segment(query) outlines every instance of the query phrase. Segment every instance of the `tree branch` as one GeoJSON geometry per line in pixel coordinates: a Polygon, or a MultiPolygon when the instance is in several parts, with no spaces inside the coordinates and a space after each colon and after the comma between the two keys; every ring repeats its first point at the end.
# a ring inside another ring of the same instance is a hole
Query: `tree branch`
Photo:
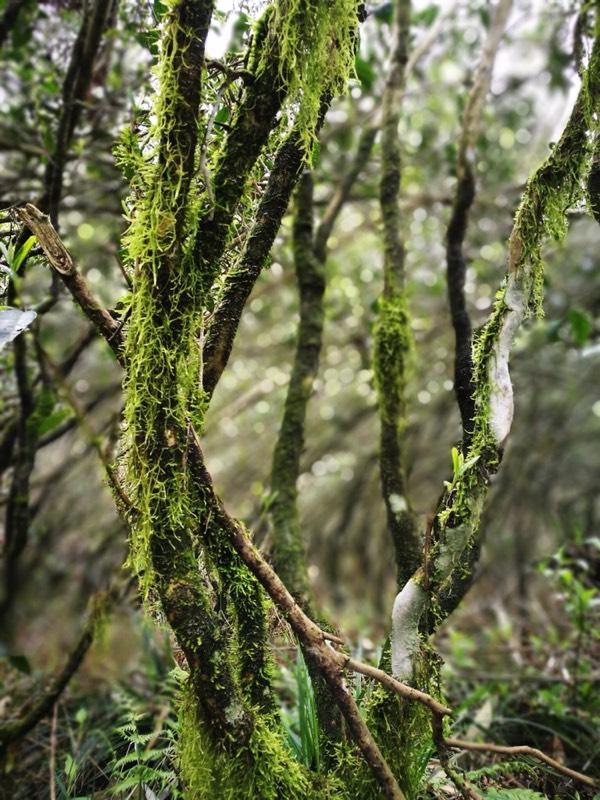
{"type": "MultiPolygon", "coordinates": [[[[239,262],[227,273],[220,301],[210,322],[203,351],[203,388],[211,396],[227,364],[245,305],[268,257],[295,186],[300,176],[305,155],[300,131],[294,128],[277,152],[267,186],[260,201],[254,222],[239,262]]],[[[315,136],[319,134],[332,98],[328,95],[322,98],[315,136]]]]}
{"type": "Polygon", "coordinates": [[[122,351],[123,337],[118,323],[94,296],[88,284],[77,268],[73,260],[48,217],[32,204],[29,203],[13,211],[17,217],[36,237],[45,254],[50,265],[68,289],[77,304],[107,342],[120,364],[124,364],[122,351]]]}
{"type": "Polygon", "coordinates": [[[249,175],[262,149],[274,128],[276,116],[285,96],[285,90],[278,72],[277,59],[271,58],[268,64],[245,90],[245,94],[227,137],[215,171],[212,190],[213,200],[209,200],[202,212],[198,225],[195,241],[194,252],[196,267],[200,272],[204,292],[208,293],[218,274],[220,260],[224,252],[235,211],[244,192],[249,175]]]}
{"type": "Polygon", "coordinates": [[[4,10],[0,19],[0,48],[3,45],[5,40],[11,32],[18,20],[19,15],[26,5],[28,0],[7,0],[4,10]]]}
{"type": "Polygon", "coordinates": [[[212,395],[228,361],[245,304],[265,264],[287,208],[294,187],[300,174],[303,160],[303,152],[298,131],[293,131],[277,151],[272,170],[239,264],[226,275],[221,299],[210,322],[203,351],[203,386],[206,393],[212,395]]]}
{"type": "Polygon", "coordinates": [[[380,422],[380,468],[382,491],[386,508],[388,528],[392,539],[396,561],[398,586],[402,586],[421,562],[421,543],[415,516],[410,505],[406,475],[405,429],[406,423],[406,375],[410,344],[410,327],[406,302],[405,245],[403,240],[399,202],[401,175],[401,153],[398,130],[405,85],[411,10],[410,0],[398,0],[395,7],[393,29],[394,40],[382,103],[381,175],[379,192],[384,244],[383,290],[379,302],[378,315],[373,334],[373,369],[378,398],[380,422]]]}
{"type": "Polygon", "coordinates": [[[303,450],[306,413],[318,368],[321,346],[324,315],[323,302],[325,283],[323,265],[315,258],[313,234],[313,181],[310,172],[305,171],[301,178],[296,195],[293,229],[293,251],[300,303],[300,316],[292,371],[287,391],[283,416],[273,454],[271,473],[271,490],[273,497],[270,513],[273,524],[272,558],[274,568],[302,606],[308,609],[310,595],[305,551],[300,529],[297,505],[297,481],[300,469],[300,458],[303,450]]]}
{"type": "Polygon", "coordinates": [[[107,23],[112,13],[115,0],[95,0],[91,8],[85,7],[82,23],[73,47],[63,85],[62,108],[57,131],[54,151],[48,163],[44,181],[45,189],[39,204],[42,210],[48,213],[53,225],[57,224],[59,207],[63,185],[63,176],[69,147],[83,107],[83,103],[87,96],[92,78],[95,61],[107,23]]]}
{"type": "Polygon", "coordinates": [[[546,764],[561,774],[594,788],[600,787],[599,781],[584,774],[566,767],[537,748],[523,745],[513,746],[507,746],[490,743],[470,742],[459,739],[447,738],[445,742],[446,746],[453,749],[477,752],[487,752],[505,755],[526,755],[546,764]]]}
{"type": "Polygon", "coordinates": [[[485,99],[489,90],[494,62],[512,6],[512,0],[499,0],[475,73],[474,82],[467,101],[458,142],[456,170],[457,182],[451,215],[446,234],[447,287],[451,318],[455,336],[454,386],[462,422],[464,449],[468,449],[473,424],[475,409],[471,345],[472,328],[464,291],[466,264],[463,248],[468,225],[469,213],[475,198],[475,177],[473,165],[473,148],[480,124],[485,99]]]}
{"type": "Polygon", "coordinates": [[[26,707],[20,710],[16,717],[0,724],[0,755],[4,752],[9,745],[20,739],[32,730],[51,710],[80,666],[94,639],[99,622],[125,594],[129,584],[122,588],[115,582],[108,590],[98,593],[92,598],[87,618],[79,638],[67,658],[63,668],[50,679],[46,679],[38,689],[40,693],[26,703],[26,707]]]}

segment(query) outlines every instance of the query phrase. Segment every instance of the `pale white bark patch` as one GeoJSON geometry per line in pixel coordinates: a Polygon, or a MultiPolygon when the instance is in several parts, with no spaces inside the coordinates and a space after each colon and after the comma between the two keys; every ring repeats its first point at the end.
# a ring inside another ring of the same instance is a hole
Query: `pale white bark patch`
{"type": "Polygon", "coordinates": [[[439,553],[436,559],[436,572],[442,580],[449,576],[451,571],[460,562],[460,557],[472,534],[473,530],[472,524],[465,524],[449,530],[450,535],[446,536],[441,544],[439,553]]]}
{"type": "Polygon", "coordinates": [[[394,603],[392,613],[391,658],[392,662],[392,672],[400,680],[410,680],[413,674],[414,660],[420,649],[419,623],[427,602],[427,595],[423,588],[411,578],[396,596],[394,603]]]}
{"type": "Polygon", "coordinates": [[[393,513],[397,516],[408,510],[408,505],[405,497],[395,493],[389,494],[389,503],[393,513]]]}
{"type": "Polygon", "coordinates": [[[522,292],[518,287],[512,273],[508,280],[504,301],[508,309],[504,316],[490,357],[489,372],[490,393],[489,402],[489,427],[498,446],[502,446],[508,437],[512,424],[514,407],[512,384],[509,371],[509,356],[513,340],[525,314],[525,300],[522,292]]]}

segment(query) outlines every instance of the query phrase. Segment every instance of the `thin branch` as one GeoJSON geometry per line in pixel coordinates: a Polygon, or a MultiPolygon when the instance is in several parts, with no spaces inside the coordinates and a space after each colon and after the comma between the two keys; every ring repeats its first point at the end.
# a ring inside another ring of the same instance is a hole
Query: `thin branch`
{"type": "Polygon", "coordinates": [[[15,429],[15,442],[17,447],[6,510],[4,560],[2,572],[2,597],[0,603],[0,618],[8,634],[10,628],[8,617],[13,604],[19,583],[18,568],[21,555],[26,546],[29,534],[30,516],[29,504],[31,475],[35,460],[37,437],[37,430],[31,419],[36,407],[36,399],[32,391],[27,361],[27,337],[21,336],[14,341],[14,368],[20,403],[19,417],[15,429]]]}
{"type": "Polygon", "coordinates": [[[482,800],[481,796],[472,788],[466,779],[454,769],[450,763],[448,747],[443,731],[443,719],[439,716],[434,715],[432,718],[432,737],[438,756],[441,765],[448,778],[454,783],[464,800],[482,800]]]}
{"type": "Polygon", "coordinates": [[[406,298],[405,251],[399,202],[401,178],[401,151],[398,130],[405,87],[411,12],[411,0],[398,0],[395,7],[393,27],[394,38],[382,103],[381,171],[379,195],[383,229],[384,260],[383,273],[383,290],[379,302],[378,316],[374,330],[373,357],[374,378],[377,390],[380,422],[380,469],[382,492],[386,508],[388,529],[392,539],[396,562],[398,586],[402,586],[420,565],[422,548],[415,515],[410,504],[406,474],[406,388],[410,335],[406,298]]]}
{"type": "MultiPolygon", "coordinates": [[[[381,115],[377,112],[372,119],[364,124],[357,148],[349,167],[338,187],[328,202],[315,234],[315,254],[320,261],[325,262],[327,243],[339,214],[346,202],[351,199],[351,193],[356,181],[368,162],[377,134],[381,126],[381,115]]],[[[417,44],[409,56],[404,68],[404,85],[421,59],[425,57],[437,39],[443,27],[443,23],[453,10],[453,4],[449,3],[447,8],[440,12],[430,29],[417,44]]]]}
{"type": "Polygon", "coordinates": [[[90,11],[86,5],[81,26],[73,47],[63,86],[63,103],[56,136],[55,146],[46,170],[45,179],[45,191],[38,205],[49,214],[53,224],[57,224],[59,207],[63,185],[63,176],[69,148],[88,93],[93,74],[94,63],[109,19],[114,7],[114,0],[95,0],[90,11]]]}
{"type": "MultiPolygon", "coordinates": [[[[245,305],[267,259],[288,206],[291,195],[301,173],[304,156],[300,132],[294,129],[278,150],[266,188],[259,204],[255,219],[239,263],[227,274],[221,299],[208,328],[203,354],[204,367],[203,384],[205,392],[211,396],[227,364],[245,305]]],[[[327,97],[322,100],[318,126],[321,126],[332,98],[327,97]]]]}
{"type": "Polygon", "coordinates": [[[358,145],[350,166],[330,200],[322,216],[316,231],[314,248],[316,257],[321,263],[325,263],[327,243],[332,232],[333,228],[341,210],[350,197],[353,187],[368,161],[379,129],[378,120],[364,124],[358,145]]]}
{"type": "Polygon", "coordinates": [[[20,739],[28,733],[45,717],[50,713],[73,676],[80,666],[94,639],[98,623],[125,594],[129,586],[128,582],[124,587],[115,582],[108,590],[98,593],[92,598],[87,618],[79,638],[69,654],[63,667],[49,680],[44,680],[32,699],[27,702],[14,718],[0,724],[0,752],[4,752],[10,744],[20,739]]]}
{"type": "Polygon", "coordinates": [[[297,504],[297,482],[300,470],[300,459],[305,443],[305,423],[307,408],[318,369],[324,318],[323,298],[325,290],[324,268],[314,255],[313,224],[313,182],[311,172],[305,171],[300,180],[296,196],[293,229],[294,261],[300,301],[300,317],[291,376],[287,390],[283,416],[273,454],[271,473],[271,492],[274,498],[269,511],[273,524],[272,558],[274,568],[297,600],[308,610],[310,603],[310,596],[305,552],[300,527],[297,504]]]}
{"type": "MultiPolygon", "coordinates": [[[[132,509],[133,505],[124,488],[116,470],[113,465],[110,453],[103,445],[101,440],[89,423],[87,417],[88,412],[94,404],[90,404],[86,409],[81,408],[79,403],[67,381],[40,343],[38,349],[42,359],[52,376],[60,392],[74,413],[74,421],[83,432],[90,445],[95,451],[106,473],[109,484],[113,491],[120,511],[123,516],[132,509]]],[[[40,440],[38,446],[40,447],[47,443],[40,440]]]]}
{"type": "MultiPolygon", "coordinates": [[[[299,477],[301,456],[305,446],[305,425],[307,410],[319,365],[324,319],[325,272],[323,262],[316,257],[313,227],[314,210],[313,206],[314,190],[312,175],[307,169],[300,179],[295,198],[292,240],[295,270],[299,296],[300,312],[292,370],[287,389],[283,415],[273,453],[271,472],[271,494],[273,498],[269,511],[272,528],[271,558],[274,568],[295,598],[312,618],[317,616],[308,578],[308,567],[297,502],[297,482],[299,477]]],[[[340,714],[328,688],[319,672],[314,670],[309,657],[308,664],[314,688],[318,718],[323,735],[333,741],[339,741],[342,730],[340,714]]]]}
{"type": "Polygon", "coordinates": [[[471,434],[475,410],[472,358],[471,348],[472,328],[464,291],[467,264],[463,249],[468,225],[469,213],[475,198],[475,174],[473,166],[473,148],[480,125],[485,99],[489,90],[494,62],[513,4],[512,0],[499,0],[475,74],[473,86],[467,100],[458,144],[456,171],[458,179],[446,239],[447,282],[450,311],[455,337],[454,386],[462,422],[464,448],[468,448],[471,434]]]}
{"type": "Polygon", "coordinates": [[[33,204],[28,203],[23,206],[15,209],[14,213],[21,222],[28,227],[36,237],[45,254],[50,265],[65,285],[80,308],[101,334],[113,351],[119,363],[123,364],[123,356],[121,351],[123,339],[118,323],[107,310],[103,308],[92,292],[87,282],[77,268],[71,256],[57,233],[48,216],[44,214],[33,204]]]}
{"type": "Polygon", "coordinates": [[[491,743],[470,742],[459,739],[447,738],[444,743],[450,748],[460,750],[466,750],[474,752],[486,752],[504,755],[526,755],[546,764],[561,774],[594,788],[600,788],[600,781],[584,774],[566,767],[537,748],[523,745],[515,746],[508,746],[491,743]]]}

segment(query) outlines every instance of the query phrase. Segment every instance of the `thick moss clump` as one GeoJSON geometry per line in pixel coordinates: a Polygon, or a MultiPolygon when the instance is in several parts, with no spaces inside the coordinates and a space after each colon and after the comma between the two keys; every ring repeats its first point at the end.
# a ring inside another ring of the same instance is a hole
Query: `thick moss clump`
{"type": "Polygon", "coordinates": [[[256,61],[257,75],[269,66],[274,59],[277,63],[281,82],[286,88],[288,110],[294,114],[298,128],[301,134],[307,159],[312,152],[322,96],[340,94],[345,91],[348,78],[354,68],[355,47],[358,35],[358,5],[356,0],[332,0],[326,3],[321,0],[282,0],[271,9],[262,24],[268,31],[262,30],[256,40],[264,41],[264,45],[256,61]]]}
{"type": "Polygon", "coordinates": [[[184,686],[180,704],[180,769],[186,795],[195,800],[300,800],[321,797],[313,789],[313,776],[294,758],[284,742],[280,731],[269,726],[259,716],[247,746],[232,757],[216,748],[197,713],[194,698],[188,687],[184,686]]]}

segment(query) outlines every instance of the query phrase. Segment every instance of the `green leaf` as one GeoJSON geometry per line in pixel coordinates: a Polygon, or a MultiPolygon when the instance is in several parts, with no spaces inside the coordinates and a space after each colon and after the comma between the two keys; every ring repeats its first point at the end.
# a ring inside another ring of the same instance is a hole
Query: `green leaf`
{"type": "Polygon", "coordinates": [[[357,55],[355,61],[355,67],[356,75],[365,90],[370,90],[374,83],[376,75],[375,76],[375,71],[370,63],[357,55]]]}
{"type": "Polygon", "coordinates": [[[67,408],[59,408],[41,419],[37,428],[37,433],[39,437],[55,429],[65,420],[71,416],[71,411],[67,408]]]}
{"type": "Polygon", "coordinates": [[[480,456],[478,455],[469,459],[463,463],[460,467],[459,473],[461,476],[464,474],[479,460],[480,456]]]}
{"type": "Polygon", "coordinates": [[[576,345],[580,347],[584,345],[588,340],[593,328],[593,322],[588,312],[575,308],[571,308],[567,314],[567,319],[571,327],[571,332],[576,345]]]}
{"type": "Polygon", "coordinates": [[[30,675],[32,670],[30,663],[26,656],[22,655],[12,655],[8,656],[8,660],[11,665],[21,672],[25,674],[30,675]]]}
{"type": "Polygon", "coordinates": [[[27,256],[36,241],[36,237],[32,235],[26,241],[19,250],[15,253],[12,264],[12,268],[16,273],[27,256]]]}
{"type": "Polygon", "coordinates": [[[388,24],[391,24],[393,16],[393,4],[390,2],[388,2],[378,6],[372,10],[372,14],[375,18],[388,24]]]}
{"type": "Polygon", "coordinates": [[[430,27],[438,16],[439,8],[436,4],[430,4],[423,9],[414,16],[414,24],[422,24],[428,27],[430,27]]]}
{"type": "Polygon", "coordinates": [[[161,0],[154,0],[153,5],[153,12],[156,19],[159,22],[167,11],[169,7],[161,0]]]}
{"type": "Polygon", "coordinates": [[[453,473],[455,478],[459,476],[461,463],[460,462],[460,455],[458,449],[454,446],[451,451],[453,468],[453,473]]]}

